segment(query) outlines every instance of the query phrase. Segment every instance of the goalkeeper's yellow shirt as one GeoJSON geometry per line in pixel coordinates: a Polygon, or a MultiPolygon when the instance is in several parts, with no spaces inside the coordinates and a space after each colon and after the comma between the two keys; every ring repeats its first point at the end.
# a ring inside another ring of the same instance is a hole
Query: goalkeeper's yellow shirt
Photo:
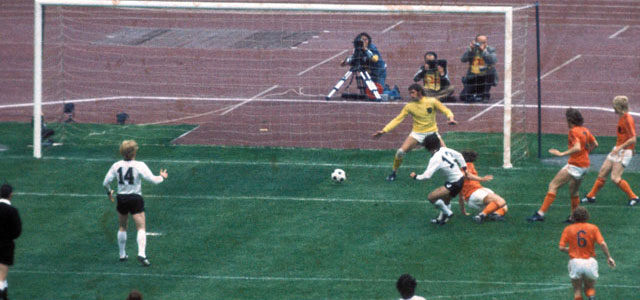
{"type": "Polygon", "coordinates": [[[438,130],[436,119],[436,111],[443,113],[447,118],[451,118],[453,114],[448,108],[435,98],[429,97],[423,97],[417,101],[412,101],[406,104],[400,113],[384,127],[382,131],[386,133],[392,130],[404,120],[406,116],[410,114],[413,119],[413,127],[412,131],[419,133],[432,132],[437,132],[438,130]]]}

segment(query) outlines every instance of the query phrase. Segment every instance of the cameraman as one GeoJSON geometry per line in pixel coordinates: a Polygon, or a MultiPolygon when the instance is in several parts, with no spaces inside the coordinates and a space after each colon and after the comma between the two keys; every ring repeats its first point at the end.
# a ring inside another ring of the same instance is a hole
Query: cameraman
{"type": "Polygon", "coordinates": [[[447,61],[437,59],[437,53],[430,51],[425,53],[424,58],[424,65],[420,66],[418,71],[413,78],[414,82],[423,81],[425,92],[427,97],[432,97],[436,98],[441,102],[455,102],[456,100],[452,95],[454,91],[454,87],[450,85],[447,69],[447,61]]]}
{"type": "Polygon", "coordinates": [[[386,72],[386,64],[382,58],[380,53],[376,46],[372,42],[371,37],[365,32],[361,32],[354,40],[354,51],[351,56],[342,61],[341,66],[345,66],[348,64],[354,66],[362,66],[370,75],[374,82],[385,88],[386,72]]]}
{"type": "Polygon", "coordinates": [[[495,67],[497,61],[497,57],[494,48],[487,45],[488,39],[486,35],[480,34],[476,36],[475,40],[471,42],[470,46],[462,56],[461,61],[469,63],[469,68],[467,74],[462,79],[464,87],[460,95],[460,100],[464,102],[488,102],[490,98],[490,92],[491,86],[497,86],[498,82],[498,76],[495,67]]]}

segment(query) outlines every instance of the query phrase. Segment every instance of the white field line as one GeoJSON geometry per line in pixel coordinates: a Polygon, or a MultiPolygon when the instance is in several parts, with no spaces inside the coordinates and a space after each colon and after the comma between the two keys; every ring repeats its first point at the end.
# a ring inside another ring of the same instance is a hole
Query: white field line
{"type": "MultiPolygon", "coordinates": [[[[469,119],[468,121],[470,122],[483,115],[487,112],[495,107],[501,106],[505,106],[501,104],[504,102],[504,99],[501,100],[491,105],[487,108],[483,110],[469,119]]],[[[519,90],[512,94],[512,97],[522,92],[523,91],[519,90]]]]}
{"type": "Polygon", "coordinates": [[[566,284],[553,287],[533,289],[507,291],[493,292],[470,294],[458,294],[452,295],[434,296],[430,296],[429,299],[452,298],[470,298],[502,295],[506,295],[526,293],[530,293],[534,292],[537,293],[546,291],[565,290],[569,289],[570,285],[566,284]]]}
{"type": "Polygon", "coordinates": [[[391,30],[400,25],[403,23],[404,23],[404,21],[400,21],[395,24],[391,26],[390,26],[382,31],[381,33],[386,33],[391,30]]]}
{"type": "Polygon", "coordinates": [[[495,107],[500,106],[505,106],[501,104],[504,102],[504,99],[503,99],[499,101],[486,108],[480,112],[468,119],[469,122],[473,121],[477,118],[483,115],[487,112],[495,107]]]}
{"type": "Polygon", "coordinates": [[[166,120],[140,124],[141,125],[154,125],[163,124],[191,119],[208,115],[214,114],[223,110],[228,109],[228,107],[224,107],[222,108],[194,115],[187,116],[179,118],[166,120]]]}
{"type": "MultiPolygon", "coordinates": [[[[377,203],[400,204],[426,204],[429,202],[425,199],[420,200],[414,199],[361,199],[357,198],[353,199],[341,198],[305,197],[269,196],[223,196],[201,195],[192,195],[188,196],[180,195],[155,195],[145,194],[143,197],[151,199],[171,199],[194,200],[229,201],[268,201],[273,202],[277,201],[300,202],[314,202],[337,203],[377,203]]],[[[77,198],[81,199],[92,198],[108,198],[105,194],[60,193],[50,192],[52,193],[30,192],[16,192],[13,194],[21,196],[40,197],[77,198]]],[[[533,203],[517,203],[509,202],[507,205],[511,207],[540,207],[541,201],[533,203]]],[[[593,208],[620,209],[626,207],[626,204],[614,205],[593,204],[588,206],[593,208]]]]}
{"type": "MultiPolygon", "coordinates": [[[[23,270],[19,268],[12,268],[11,273],[52,275],[91,276],[139,277],[160,278],[175,278],[198,279],[226,281],[265,281],[304,282],[385,282],[393,283],[398,279],[354,278],[330,277],[282,277],[260,276],[238,276],[198,274],[177,274],[155,273],[138,273],[116,272],[82,271],[59,271],[37,270],[23,270]]],[[[547,286],[553,288],[557,288],[561,286],[569,288],[569,284],[563,283],[527,282],[516,282],[494,281],[489,280],[485,281],[471,280],[434,280],[425,279],[421,280],[416,280],[420,283],[433,284],[469,284],[519,286],[547,286]]],[[[627,289],[640,289],[640,286],[609,284],[597,284],[601,287],[627,289]]]]}
{"type": "Polygon", "coordinates": [[[620,34],[627,30],[630,26],[628,25],[626,26],[625,26],[621,29],[613,34],[609,36],[609,39],[611,39],[615,38],[620,34]]]}
{"type": "Polygon", "coordinates": [[[170,144],[172,144],[179,139],[184,137],[185,136],[186,136],[197,129],[200,128],[200,125],[199,125],[194,128],[182,134],[171,141],[170,144]]]}
{"type": "Polygon", "coordinates": [[[574,61],[578,59],[583,55],[579,54],[575,56],[557,67],[542,75],[540,79],[541,80],[555,72],[566,66],[574,61]]]}
{"type": "MultiPolygon", "coordinates": [[[[41,103],[44,106],[51,105],[55,105],[69,103],[76,103],[91,102],[110,101],[123,99],[123,96],[116,96],[112,97],[92,98],[70,100],[50,101],[41,103]]],[[[0,105],[0,109],[11,108],[32,107],[34,103],[31,102],[27,103],[22,103],[12,104],[0,105]]]]}
{"type": "Polygon", "coordinates": [[[246,100],[242,102],[232,106],[228,109],[219,115],[225,115],[230,112],[243,105],[250,102],[263,95],[278,87],[278,85],[275,85],[273,86],[246,100]]]}
{"type": "MultiPolygon", "coordinates": [[[[95,98],[85,99],[67,100],[63,103],[94,102],[105,101],[114,101],[135,99],[139,100],[158,101],[176,101],[180,100],[187,101],[209,101],[214,102],[218,101],[225,102],[245,102],[252,99],[248,98],[214,98],[192,97],[166,97],[144,96],[119,96],[117,97],[95,98]]],[[[370,105],[380,105],[403,106],[407,103],[402,101],[388,102],[375,102],[371,101],[367,102],[357,101],[333,101],[301,99],[253,99],[254,102],[259,102],[294,103],[311,104],[328,105],[349,105],[353,106],[370,105]]],[[[611,108],[588,106],[547,105],[543,105],[542,109],[560,109],[565,110],[570,107],[579,108],[582,110],[595,110],[613,112],[611,108]]],[[[34,105],[31,103],[23,103],[21,104],[14,104],[0,105],[0,109],[14,108],[19,107],[29,107],[34,105]]],[[[447,103],[447,106],[491,106],[496,104],[478,104],[456,103],[447,103]]],[[[61,104],[63,101],[44,102],[43,105],[61,104]]],[[[537,109],[537,105],[524,105],[525,108],[533,108],[537,109]]],[[[635,116],[640,116],[640,113],[630,112],[635,116]]],[[[512,105],[515,107],[520,107],[523,105],[512,105]]],[[[142,126],[147,124],[138,124],[142,126]]]]}
{"type": "Polygon", "coordinates": [[[314,65],[298,73],[297,76],[300,76],[315,68],[332,60],[348,51],[348,49],[346,49],[338,53],[333,56],[326,59],[321,62],[314,65]]]}
{"type": "MultiPolygon", "coordinates": [[[[149,123],[139,124],[142,125],[154,125],[170,123],[190,119],[196,118],[217,113],[223,111],[220,115],[224,115],[238,107],[254,100],[258,97],[278,87],[278,85],[275,85],[251,98],[242,100],[240,103],[210,111],[194,115],[187,116],[179,118],[159,121],[149,123]]],[[[174,100],[185,99],[183,98],[178,98],[174,100]]],[[[189,133],[193,131],[192,129],[189,133]]]]}

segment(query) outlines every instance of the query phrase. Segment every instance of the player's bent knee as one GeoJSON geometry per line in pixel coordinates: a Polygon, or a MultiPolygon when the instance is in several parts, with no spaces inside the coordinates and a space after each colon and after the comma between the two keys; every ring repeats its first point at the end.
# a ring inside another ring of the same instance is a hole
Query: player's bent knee
{"type": "Polygon", "coordinates": [[[403,159],[406,153],[404,150],[400,149],[398,149],[395,155],[395,157],[399,159],[403,159]]]}

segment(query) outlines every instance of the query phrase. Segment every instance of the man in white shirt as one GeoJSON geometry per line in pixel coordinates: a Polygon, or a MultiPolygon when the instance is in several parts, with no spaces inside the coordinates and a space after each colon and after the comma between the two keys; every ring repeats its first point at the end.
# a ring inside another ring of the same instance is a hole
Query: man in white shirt
{"type": "Polygon", "coordinates": [[[119,228],[117,236],[120,256],[120,261],[126,261],[128,257],[125,251],[127,233],[128,215],[131,214],[137,228],[138,259],[143,266],[150,266],[150,263],[146,256],[146,229],[144,207],[144,201],[141,194],[141,178],[156,184],[162,183],[164,179],[168,177],[166,170],[160,169],[160,176],[154,176],[146,164],[143,162],[135,160],[138,147],[137,143],[133,140],[124,140],[120,147],[120,152],[124,159],[113,164],[106,175],[103,184],[111,201],[114,202],[113,195],[113,191],[110,187],[111,181],[116,177],[118,182],[117,203],[117,210],[119,214],[119,228]]]}
{"type": "Polygon", "coordinates": [[[425,137],[424,143],[425,147],[432,155],[427,168],[423,174],[418,175],[414,172],[410,173],[411,178],[418,180],[423,180],[430,179],[436,171],[441,170],[444,174],[446,178],[445,184],[432,191],[428,196],[428,200],[440,210],[440,214],[437,218],[432,220],[432,223],[443,225],[453,216],[450,206],[450,200],[456,196],[462,189],[464,181],[464,176],[463,169],[466,173],[466,163],[462,155],[458,152],[452,149],[441,146],[440,139],[435,135],[425,137]]]}

